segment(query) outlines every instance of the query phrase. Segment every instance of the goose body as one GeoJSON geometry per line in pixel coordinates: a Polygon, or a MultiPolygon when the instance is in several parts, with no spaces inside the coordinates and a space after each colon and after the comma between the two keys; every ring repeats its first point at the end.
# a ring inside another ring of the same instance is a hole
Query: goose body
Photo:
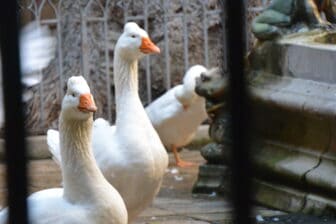
{"type": "MultiPolygon", "coordinates": [[[[91,147],[91,139],[93,120],[92,114],[96,109],[89,87],[83,77],[71,77],[68,82],[68,88],[67,93],[63,100],[59,126],[60,134],[60,149],[63,183],[65,188],[56,188],[44,190],[35,193],[28,197],[29,215],[29,222],[36,224],[49,224],[53,223],[72,224],[105,224],[103,223],[123,224],[127,224],[127,213],[125,205],[119,193],[106,180],[99,169],[94,158],[91,147]]],[[[7,213],[7,209],[0,212],[0,223],[6,223],[7,213]]]]}
{"type": "Polygon", "coordinates": [[[45,26],[39,26],[37,22],[31,22],[22,29],[20,33],[19,43],[20,49],[20,53],[21,71],[23,75],[22,80],[23,84],[27,86],[32,86],[40,82],[42,78],[39,74],[34,73],[47,67],[51,61],[55,56],[56,45],[56,41],[55,37],[51,35],[50,30],[45,26]]]}
{"type": "MultiPolygon", "coordinates": [[[[42,78],[41,75],[36,73],[38,71],[48,66],[50,62],[55,56],[55,39],[50,33],[48,27],[40,27],[36,22],[32,22],[27,25],[21,30],[19,40],[20,53],[20,57],[22,77],[22,83],[28,87],[32,86],[40,82],[42,78]]],[[[4,124],[3,95],[2,82],[1,56],[0,59],[0,129],[4,124]]]]}
{"type": "MultiPolygon", "coordinates": [[[[138,61],[144,54],[157,53],[160,51],[150,40],[147,33],[136,24],[132,22],[125,24],[124,31],[118,40],[115,48],[114,57],[114,77],[116,100],[116,125],[112,126],[105,120],[101,118],[95,120],[93,130],[93,140],[92,144],[95,158],[102,172],[106,178],[118,191],[125,202],[128,211],[129,223],[133,221],[136,216],[150,204],[159,190],[166,169],[168,165],[168,156],[160,139],[153,127],[140,100],[138,93],[138,61]]],[[[48,137],[48,142],[49,148],[58,161],[59,159],[57,137],[57,131],[53,131],[48,137]]]]}
{"type": "Polygon", "coordinates": [[[185,75],[183,80],[183,84],[174,87],[158,98],[146,107],[146,111],[153,125],[160,137],[163,144],[175,154],[176,164],[182,167],[193,165],[180,159],[176,148],[182,147],[191,142],[196,132],[198,127],[207,117],[205,106],[205,99],[199,96],[195,92],[196,78],[208,70],[206,68],[200,65],[195,65],[190,68],[185,75]]]}

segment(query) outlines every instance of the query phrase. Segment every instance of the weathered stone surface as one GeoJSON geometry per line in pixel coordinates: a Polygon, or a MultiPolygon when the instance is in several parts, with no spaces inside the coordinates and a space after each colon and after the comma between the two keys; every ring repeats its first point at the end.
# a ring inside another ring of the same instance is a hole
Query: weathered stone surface
{"type": "Polygon", "coordinates": [[[230,123],[230,119],[228,115],[224,111],[222,112],[218,112],[218,113],[215,117],[211,118],[213,119],[211,124],[209,128],[209,135],[210,135],[212,140],[218,143],[223,143],[225,138],[231,133],[230,123]]]}
{"type": "MultiPolygon", "coordinates": [[[[46,159],[51,158],[51,154],[48,149],[47,141],[46,140],[46,136],[31,136],[26,138],[27,148],[27,157],[29,160],[40,159],[46,159]]],[[[0,161],[3,161],[5,156],[5,140],[0,138],[0,161]]]]}
{"type": "MultiPolygon", "coordinates": [[[[204,220],[208,221],[212,223],[223,223],[221,222],[227,223],[225,222],[229,223],[229,221],[232,221],[232,209],[231,209],[226,212],[212,214],[204,213],[206,214],[201,213],[197,214],[191,214],[190,217],[200,220],[204,220]]],[[[225,207],[224,210],[226,210],[225,207]]]]}
{"type": "Polygon", "coordinates": [[[260,181],[254,181],[254,199],[259,202],[272,208],[280,209],[289,212],[297,212],[301,211],[304,205],[305,201],[305,193],[283,186],[272,184],[266,182],[260,181]]]}
{"type": "Polygon", "coordinates": [[[278,180],[284,179],[287,180],[289,185],[298,184],[305,184],[301,181],[303,181],[306,173],[318,165],[319,161],[319,157],[312,155],[310,151],[297,151],[295,147],[290,146],[272,142],[263,142],[253,146],[252,158],[252,162],[255,167],[257,173],[254,175],[261,176],[265,176],[269,179],[278,180]]]}
{"type": "MultiPolygon", "coordinates": [[[[316,12],[313,16],[312,11],[306,12],[314,1],[285,1],[272,1],[270,6],[255,19],[252,25],[252,29],[260,40],[248,56],[248,81],[254,118],[253,123],[253,141],[252,162],[256,169],[255,177],[264,181],[255,181],[256,196],[255,200],[265,205],[271,206],[292,212],[301,212],[313,214],[329,214],[334,212],[336,198],[334,196],[336,184],[332,175],[336,172],[335,153],[336,143],[335,139],[336,133],[336,92],[335,65],[334,60],[336,49],[334,45],[336,39],[335,31],[316,30],[305,32],[316,25],[327,25],[316,12]],[[299,11],[305,13],[296,18],[292,16],[299,11]],[[281,36],[286,34],[298,31],[299,28],[300,32],[291,35],[281,36]]],[[[288,220],[277,220],[281,223],[293,223],[288,220]]],[[[229,155],[225,154],[225,163],[229,159],[229,155]]],[[[327,12],[335,15],[334,9],[327,12]]],[[[332,20],[336,18],[327,17],[332,20]]],[[[229,145],[229,141],[224,145],[229,145]]]]}
{"type": "Polygon", "coordinates": [[[141,220],[136,222],[136,224],[157,224],[161,223],[168,224],[210,224],[210,222],[206,221],[198,220],[192,219],[194,218],[186,217],[172,216],[170,217],[152,217],[151,220],[141,221],[141,220]]]}
{"type": "MultiPolygon", "coordinates": [[[[258,74],[260,76],[250,80],[251,93],[254,111],[257,116],[255,121],[254,136],[262,137],[258,141],[254,141],[252,155],[253,163],[257,171],[256,175],[267,180],[273,180],[276,184],[256,185],[256,201],[265,205],[292,212],[302,212],[314,214],[329,214],[334,208],[334,198],[327,195],[333,195],[335,185],[333,176],[335,172],[334,153],[325,154],[326,151],[335,151],[335,142],[331,136],[335,136],[335,85],[308,80],[258,74]],[[309,190],[316,189],[319,195],[310,196],[314,193],[297,190],[303,188],[309,190]]],[[[229,161],[229,154],[224,152],[225,162],[229,161]]],[[[225,147],[229,147],[229,142],[225,142],[225,147]]],[[[227,182],[224,186],[229,186],[227,182]]]]}
{"type": "Polygon", "coordinates": [[[322,216],[321,215],[335,216],[336,208],[336,204],[335,200],[330,200],[329,198],[325,197],[318,196],[313,194],[308,194],[306,197],[306,203],[302,211],[305,213],[322,216]]]}
{"type": "Polygon", "coordinates": [[[266,210],[265,207],[261,207],[257,206],[253,208],[253,214],[256,216],[260,215],[262,217],[279,216],[289,214],[287,213],[286,212],[274,209],[273,210],[268,208],[266,210]]]}
{"type": "MultiPolygon", "coordinates": [[[[335,45],[331,44],[305,43],[295,44],[295,41],[300,41],[294,38],[284,44],[284,56],[287,60],[287,62],[284,66],[282,70],[284,75],[290,75],[294,77],[313,80],[321,82],[332,83],[336,83],[335,71],[336,67],[334,62],[336,58],[336,49],[335,45]]],[[[329,35],[336,35],[335,33],[326,33],[329,35]]]]}
{"type": "Polygon", "coordinates": [[[286,76],[328,83],[336,83],[336,79],[334,73],[336,66],[334,62],[336,57],[336,46],[332,43],[318,43],[319,39],[326,36],[331,37],[336,36],[336,32],[330,32],[313,31],[296,35],[290,36],[286,36],[278,41],[267,41],[262,43],[250,53],[249,58],[250,64],[252,69],[270,73],[281,76],[286,76]]]}
{"type": "Polygon", "coordinates": [[[224,184],[226,179],[230,178],[230,173],[229,169],[225,166],[216,164],[206,164],[199,166],[199,170],[198,177],[197,181],[193,187],[192,193],[196,193],[211,194],[215,192],[220,193],[220,194],[224,193],[224,184]]]}
{"type": "Polygon", "coordinates": [[[254,114],[258,114],[255,118],[255,126],[256,132],[266,139],[272,139],[283,142],[287,144],[322,152],[330,147],[330,136],[332,130],[333,118],[336,114],[336,85],[323,83],[314,81],[287,77],[280,77],[272,75],[262,74],[258,74],[250,83],[253,109],[254,114]]]}
{"type": "Polygon", "coordinates": [[[212,143],[208,144],[201,149],[201,155],[211,164],[221,164],[223,163],[224,155],[223,151],[225,150],[223,145],[215,143],[212,143]]]}
{"type": "Polygon", "coordinates": [[[292,214],[288,215],[274,216],[269,217],[265,217],[264,221],[260,222],[257,223],[260,224],[300,224],[298,223],[307,224],[334,224],[336,221],[333,217],[326,216],[318,217],[309,215],[299,214],[292,214]]]}
{"type": "Polygon", "coordinates": [[[200,78],[197,79],[195,89],[196,93],[206,98],[206,110],[211,120],[210,123],[209,132],[210,138],[216,143],[210,143],[206,146],[202,148],[201,153],[203,157],[207,160],[207,163],[199,167],[198,179],[193,188],[193,193],[205,193],[210,194],[215,192],[220,193],[224,192],[223,179],[228,176],[227,167],[223,166],[224,158],[224,148],[221,144],[224,140],[225,134],[227,134],[228,128],[227,116],[225,112],[225,97],[227,90],[227,86],[226,77],[222,76],[222,71],[218,68],[214,68],[202,74],[200,78]]]}
{"type": "Polygon", "coordinates": [[[173,204],[171,198],[166,198],[162,197],[160,200],[155,202],[155,206],[160,207],[158,208],[163,208],[166,210],[172,211],[177,215],[185,215],[195,213],[200,213],[204,212],[211,213],[222,213],[226,208],[226,211],[229,207],[231,210],[230,204],[226,201],[222,200],[210,201],[212,200],[203,201],[199,199],[174,199],[174,203],[173,204]]]}
{"type": "Polygon", "coordinates": [[[46,140],[46,136],[32,136],[26,138],[28,153],[28,159],[32,159],[30,160],[37,159],[46,159],[51,158],[51,154],[48,149],[47,141],[46,140]]]}
{"type": "MultiPolygon", "coordinates": [[[[330,195],[334,195],[334,194],[336,187],[336,180],[335,176],[336,170],[336,157],[335,153],[329,153],[321,156],[321,160],[317,167],[316,168],[307,173],[305,179],[311,186],[323,192],[329,192],[330,195]]],[[[332,199],[336,201],[336,197],[333,196],[332,199]]]]}
{"type": "MultiPolygon", "coordinates": [[[[270,212],[270,210],[263,211],[259,209],[253,212],[254,214],[264,216],[262,217],[272,216],[276,215],[280,217],[285,214],[282,212],[299,213],[308,213],[312,215],[323,215],[330,216],[335,214],[336,204],[334,200],[333,200],[310,193],[304,190],[300,190],[283,185],[278,182],[271,182],[253,178],[253,194],[252,196],[255,201],[268,207],[269,208],[278,209],[284,212],[272,211],[274,212],[270,212]]],[[[225,192],[231,193],[231,191],[228,179],[225,179],[225,192]]]]}

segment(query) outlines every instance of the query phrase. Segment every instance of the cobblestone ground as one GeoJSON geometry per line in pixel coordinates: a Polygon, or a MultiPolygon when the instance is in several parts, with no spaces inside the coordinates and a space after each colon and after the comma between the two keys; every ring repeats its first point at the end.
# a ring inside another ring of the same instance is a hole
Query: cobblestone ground
{"type": "MultiPolygon", "coordinates": [[[[198,167],[188,168],[183,169],[175,167],[173,161],[172,154],[170,154],[170,164],[167,170],[161,190],[151,206],[144,211],[135,223],[138,224],[154,224],[158,223],[167,224],[178,224],[182,223],[187,224],[226,224],[231,223],[231,214],[232,210],[227,200],[224,198],[213,195],[207,196],[203,195],[191,195],[191,188],[197,178],[198,167]]],[[[29,166],[30,170],[29,174],[30,178],[29,191],[31,193],[42,189],[60,186],[61,178],[60,170],[54,161],[50,160],[36,160],[29,162],[29,166]]],[[[0,205],[2,208],[5,204],[5,196],[7,191],[5,185],[5,166],[0,163],[0,205]]],[[[204,162],[198,151],[183,150],[181,153],[182,158],[200,164],[204,162]]],[[[258,208],[258,214],[267,215],[280,214],[267,209],[258,208]]]]}
{"type": "MultiPolygon", "coordinates": [[[[178,168],[174,166],[172,155],[170,153],[170,160],[171,162],[167,171],[160,193],[153,203],[141,216],[136,223],[139,224],[154,224],[158,223],[175,224],[184,223],[188,224],[223,223],[231,223],[231,208],[228,202],[223,198],[218,197],[215,195],[207,196],[203,195],[192,195],[191,192],[192,186],[197,179],[198,167],[188,168],[178,168]]],[[[182,158],[200,164],[204,162],[198,151],[193,151],[183,150],[181,153],[182,158]]]]}

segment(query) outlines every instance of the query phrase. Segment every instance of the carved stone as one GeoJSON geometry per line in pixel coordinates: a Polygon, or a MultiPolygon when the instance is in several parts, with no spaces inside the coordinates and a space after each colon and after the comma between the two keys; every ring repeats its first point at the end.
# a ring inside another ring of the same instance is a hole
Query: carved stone
{"type": "Polygon", "coordinates": [[[230,173],[227,167],[223,165],[224,163],[224,146],[222,143],[227,129],[227,114],[225,111],[225,96],[227,96],[226,79],[221,75],[221,71],[217,68],[214,68],[203,74],[201,76],[197,81],[196,89],[196,93],[206,98],[206,109],[211,121],[209,132],[210,137],[214,142],[208,144],[201,149],[201,155],[208,161],[199,167],[198,179],[193,188],[193,193],[206,193],[210,194],[214,192],[217,193],[224,193],[224,185],[229,177],[230,173]]]}
{"type": "Polygon", "coordinates": [[[248,74],[249,80],[248,85],[250,89],[252,105],[255,116],[253,131],[255,141],[253,145],[252,162],[256,172],[253,178],[255,191],[254,198],[258,203],[289,212],[307,213],[317,215],[327,215],[336,212],[335,182],[334,173],[336,169],[336,145],[335,141],[336,131],[336,80],[335,76],[336,64],[335,30],[322,30],[314,29],[305,32],[290,33],[294,31],[289,29],[290,34],[280,36],[274,39],[260,41],[248,55],[248,74]]]}
{"type": "Polygon", "coordinates": [[[255,18],[252,23],[252,33],[260,40],[272,40],[287,34],[305,31],[316,28],[327,28],[331,27],[331,23],[336,23],[336,6],[334,0],[285,0],[274,0],[267,9],[266,9],[255,18]],[[321,12],[325,13],[326,20],[321,17],[321,12]]]}
{"type": "MultiPolygon", "coordinates": [[[[254,186],[254,200],[261,204],[288,212],[295,212],[319,215],[336,214],[336,180],[334,176],[336,169],[336,72],[336,30],[313,30],[303,32],[285,34],[274,39],[260,41],[250,53],[247,58],[247,83],[250,95],[253,117],[251,153],[252,164],[256,172],[252,178],[254,186]]],[[[200,78],[196,91],[207,98],[207,109],[212,121],[209,132],[215,143],[205,146],[202,150],[202,155],[208,162],[200,167],[199,179],[194,188],[194,192],[228,192],[230,188],[229,180],[230,172],[224,164],[228,164],[230,160],[229,150],[225,150],[230,146],[228,109],[225,102],[228,95],[225,77],[218,76],[216,81],[210,79],[205,76],[200,78]],[[217,175],[218,180],[214,181],[214,169],[225,171],[222,176],[217,175]]]]}

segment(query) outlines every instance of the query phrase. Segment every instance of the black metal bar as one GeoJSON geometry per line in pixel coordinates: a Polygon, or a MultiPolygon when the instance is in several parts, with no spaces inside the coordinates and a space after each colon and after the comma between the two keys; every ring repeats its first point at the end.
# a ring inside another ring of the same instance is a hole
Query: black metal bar
{"type": "Polygon", "coordinates": [[[223,0],[223,23],[226,29],[226,48],[227,68],[229,73],[230,95],[231,124],[232,130],[231,136],[232,141],[231,154],[232,162],[231,166],[232,172],[232,198],[235,211],[234,214],[234,223],[239,224],[247,224],[251,223],[251,185],[251,171],[249,151],[249,134],[250,128],[248,115],[249,117],[248,97],[244,73],[244,60],[246,43],[245,11],[245,0],[223,0]]]}
{"type": "Polygon", "coordinates": [[[16,0],[6,1],[6,5],[0,6],[0,45],[1,49],[3,86],[4,95],[5,117],[5,130],[7,174],[8,200],[7,199],[9,210],[9,223],[22,224],[27,223],[27,206],[26,202],[27,190],[26,159],[26,155],[24,137],[24,130],[23,107],[21,99],[22,88],[21,90],[20,67],[19,56],[18,33],[18,4],[16,0]]]}

